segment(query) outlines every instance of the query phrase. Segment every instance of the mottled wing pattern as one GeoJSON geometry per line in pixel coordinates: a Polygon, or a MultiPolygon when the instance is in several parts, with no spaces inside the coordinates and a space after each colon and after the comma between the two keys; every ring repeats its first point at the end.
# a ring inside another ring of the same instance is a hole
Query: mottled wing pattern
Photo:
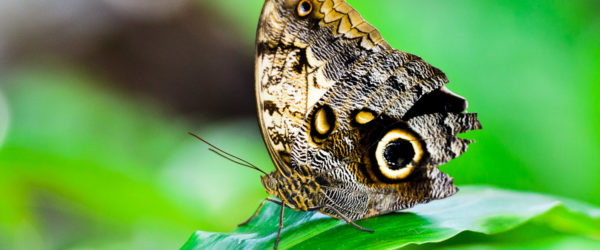
{"type": "Polygon", "coordinates": [[[283,177],[281,183],[288,188],[270,192],[294,207],[305,209],[308,205],[323,205],[321,211],[339,217],[334,209],[351,219],[360,219],[385,213],[454,194],[457,190],[449,176],[438,170],[437,166],[447,162],[465,152],[470,141],[456,137],[458,133],[481,128],[475,114],[461,113],[466,107],[466,101],[450,92],[444,86],[448,81],[443,72],[427,63],[418,56],[392,49],[379,33],[343,0],[311,0],[313,12],[305,17],[299,17],[296,10],[299,0],[266,0],[257,32],[256,63],[256,88],[260,122],[264,138],[278,170],[283,177]],[[418,162],[413,160],[414,170],[401,178],[390,178],[381,171],[380,159],[375,159],[374,152],[384,137],[396,128],[406,133],[412,145],[419,145],[418,162]],[[308,185],[311,190],[303,190],[308,185]]]}
{"type": "Polygon", "coordinates": [[[357,62],[375,51],[382,51],[392,49],[381,37],[377,30],[363,20],[356,11],[343,1],[337,0],[314,1],[314,11],[310,18],[298,19],[294,11],[298,1],[266,0],[263,8],[257,32],[256,51],[255,84],[261,129],[267,146],[276,166],[283,168],[282,164],[289,164],[291,151],[294,141],[304,126],[308,113],[314,105],[339,79],[342,72],[349,72],[357,62]]]}

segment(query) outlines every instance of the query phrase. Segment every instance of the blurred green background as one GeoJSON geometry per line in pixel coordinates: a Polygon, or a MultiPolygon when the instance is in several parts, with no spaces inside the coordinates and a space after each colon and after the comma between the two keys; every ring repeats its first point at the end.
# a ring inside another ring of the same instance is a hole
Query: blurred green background
{"type": "MultiPolygon", "coordinates": [[[[255,118],[253,84],[253,40],[262,0],[172,0],[84,1],[0,0],[0,249],[171,249],[180,247],[195,230],[228,231],[252,213],[265,194],[256,172],[235,165],[209,152],[204,145],[186,133],[193,131],[226,150],[266,169],[272,169],[255,118]]],[[[600,2],[593,0],[418,1],[398,0],[349,0],[351,4],[396,48],[419,55],[446,72],[450,80],[449,89],[469,99],[469,111],[479,113],[484,129],[463,136],[477,140],[465,155],[442,167],[459,185],[480,184],[561,195],[600,206],[600,2]]]]}

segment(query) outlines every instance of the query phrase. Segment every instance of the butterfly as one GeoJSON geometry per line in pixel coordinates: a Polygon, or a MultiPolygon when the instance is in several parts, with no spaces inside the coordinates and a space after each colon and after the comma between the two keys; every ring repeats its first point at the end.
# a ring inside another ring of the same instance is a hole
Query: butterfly
{"type": "Polygon", "coordinates": [[[482,128],[475,113],[465,113],[468,104],[465,99],[453,93],[444,86],[449,81],[444,73],[415,55],[393,49],[373,26],[368,23],[345,0],[265,0],[256,33],[255,86],[259,120],[263,138],[276,169],[260,178],[268,194],[278,199],[266,198],[253,216],[241,225],[247,224],[256,216],[267,200],[280,205],[280,225],[275,244],[276,249],[281,235],[284,207],[305,211],[317,211],[345,221],[363,231],[373,231],[357,225],[354,221],[384,214],[453,195],[457,190],[452,178],[436,167],[466,152],[470,140],[459,138],[457,134],[482,128]]]}

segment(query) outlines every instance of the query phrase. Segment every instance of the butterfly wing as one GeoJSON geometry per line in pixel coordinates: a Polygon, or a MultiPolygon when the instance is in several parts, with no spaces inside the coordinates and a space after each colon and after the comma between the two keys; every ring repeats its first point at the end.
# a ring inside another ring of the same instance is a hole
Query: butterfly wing
{"type": "Polygon", "coordinates": [[[313,203],[326,205],[322,212],[338,216],[331,206],[353,220],[385,213],[454,194],[456,189],[451,178],[436,167],[462,154],[470,141],[456,137],[458,133],[481,128],[475,114],[465,114],[466,101],[445,88],[448,81],[443,72],[427,63],[418,56],[392,49],[379,33],[343,0],[310,0],[313,10],[308,16],[299,16],[298,0],[266,0],[257,32],[256,63],[256,89],[260,121],[264,139],[278,170],[287,176],[295,171],[305,173],[308,167],[312,179],[319,183],[319,193],[313,197],[313,203]]]}
{"type": "Polygon", "coordinates": [[[265,143],[277,169],[284,171],[290,165],[292,146],[305,125],[307,116],[313,107],[331,87],[347,72],[352,71],[352,65],[374,52],[392,49],[381,37],[379,32],[361,18],[358,13],[343,1],[311,1],[313,10],[311,15],[301,18],[297,14],[298,0],[267,0],[264,5],[257,32],[256,47],[255,87],[259,121],[265,143]]]}

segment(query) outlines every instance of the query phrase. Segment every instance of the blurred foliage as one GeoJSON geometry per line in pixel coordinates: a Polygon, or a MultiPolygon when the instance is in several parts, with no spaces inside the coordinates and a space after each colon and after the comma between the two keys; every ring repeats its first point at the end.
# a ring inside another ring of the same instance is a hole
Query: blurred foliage
{"type": "MultiPolygon", "coordinates": [[[[281,249],[356,249],[367,245],[372,249],[387,249],[431,243],[431,247],[450,246],[464,244],[460,238],[448,242],[444,242],[460,233],[469,231],[473,235],[494,235],[496,243],[510,244],[516,241],[523,245],[551,246],[556,244],[551,239],[558,237],[573,240],[589,248],[598,244],[597,240],[600,236],[600,209],[573,201],[531,193],[512,192],[493,188],[476,186],[462,188],[460,193],[449,198],[421,205],[393,214],[366,219],[359,222],[362,227],[374,229],[374,233],[361,232],[344,222],[316,212],[302,212],[286,209],[280,245],[281,249]],[[517,234],[507,236],[509,230],[520,230],[524,224],[542,231],[541,237],[521,237],[517,234]]],[[[272,248],[277,234],[280,206],[269,201],[259,215],[248,225],[241,227],[230,233],[214,233],[199,231],[194,234],[182,248],[186,250],[211,248],[220,249],[263,249],[272,248]]]]}
{"type": "MultiPolygon", "coordinates": [[[[254,117],[216,124],[209,119],[192,119],[171,114],[151,98],[139,100],[109,87],[104,78],[59,59],[57,63],[24,64],[0,70],[0,228],[0,249],[79,248],[89,247],[103,249],[161,249],[181,246],[193,230],[229,231],[251,214],[265,195],[255,171],[241,168],[207,151],[204,145],[185,133],[193,131],[226,150],[267,169],[272,168],[254,117]]],[[[568,0],[444,1],[350,0],[351,4],[396,48],[419,55],[446,72],[450,80],[449,88],[467,98],[470,103],[470,111],[479,113],[484,130],[464,135],[477,140],[465,155],[442,167],[459,185],[482,184],[556,194],[600,205],[600,70],[600,4],[593,0],[568,0]]],[[[248,57],[253,56],[253,41],[262,0],[207,1],[198,2],[215,10],[240,33],[239,42],[248,49],[248,57]]],[[[473,239],[474,247],[494,246],[494,238],[481,239],[477,234],[462,233],[449,243],[462,248],[473,239]]],[[[556,237],[556,246],[579,244],[570,237],[556,237]]],[[[540,231],[533,226],[520,229],[532,233],[540,231]]]]}
{"type": "MultiPolygon", "coordinates": [[[[169,248],[185,241],[187,235],[201,225],[216,231],[230,228],[243,218],[247,212],[235,208],[254,203],[264,195],[256,174],[226,166],[226,161],[209,153],[202,144],[185,133],[194,127],[167,117],[151,103],[142,101],[132,103],[115,93],[98,87],[98,82],[84,74],[55,67],[50,70],[32,69],[16,73],[4,81],[3,88],[11,111],[9,133],[0,152],[0,206],[3,210],[0,214],[0,246],[21,246],[24,250],[42,246],[67,247],[75,243],[80,246],[138,248],[169,248]],[[214,190],[220,183],[230,183],[228,187],[214,190]],[[34,236],[33,240],[21,241],[34,236]]],[[[236,127],[219,125],[208,132],[195,131],[232,147],[228,149],[248,155],[259,155],[261,159],[245,157],[266,166],[270,161],[256,131],[255,123],[235,122],[236,127]],[[229,138],[231,131],[238,131],[242,136],[234,141],[229,138]]]]}

